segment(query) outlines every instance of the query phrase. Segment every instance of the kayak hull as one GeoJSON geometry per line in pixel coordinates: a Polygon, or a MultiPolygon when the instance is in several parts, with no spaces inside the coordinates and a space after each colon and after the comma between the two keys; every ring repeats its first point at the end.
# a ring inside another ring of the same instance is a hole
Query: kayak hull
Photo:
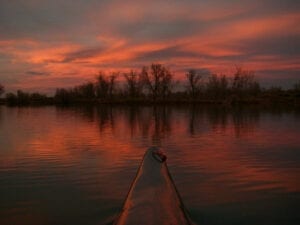
{"type": "Polygon", "coordinates": [[[160,155],[157,156],[158,149],[154,147],[150,147],[146,152],[136,176],[132,184],[124,204],[123,208],[114,225],[172,225],[187,225],[192,224],[189,219],[180,197],[169,172],[164,157],[160,155]]]}

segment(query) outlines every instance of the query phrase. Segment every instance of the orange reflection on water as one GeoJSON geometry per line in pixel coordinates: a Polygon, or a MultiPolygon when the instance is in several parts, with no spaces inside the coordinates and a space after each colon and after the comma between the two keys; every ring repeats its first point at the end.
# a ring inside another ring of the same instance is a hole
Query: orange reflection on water
{"type": "Polygon", "coordinates": [[[275,114],[276,121],[272,119],[272,113],[261,111],[257,109],[249,109],[242,111],[225,110],[217,107],[200,108],[148,107],[113,107],[59,108],[49,107],[47,108],[25,108],[17,113],[14,109],[5,109],[5,118],[1,126],[7,131],[15,128],[17,133],[11,133],[10,138],[14,145],[7,145],[7,150],[1,158],[1,169],[8,168],[18,168],[19,162],[25,160],[28,165],[27,169],[35,170],[40,164],[35,163],[51,162],[53,166],[71,168],[83,165],[82,169],[91,167],[92,174],[86,171],[81,172],[87,175],[77,182],[83,185],[83,190],[96,194],[101,188],[101,193],[108,199],[124,198],[125,194],[146,149],[153,144],[164,148],[168,156],[168,162],[179,188],[185,198],[210,204],[243,201],[249,199],[262,198],[261,193],[292,192],[298,192],[300,186],[297,176],[299,172],[293,155],[299,145],[296,122],[292,119],[288,120],[275,114]],[[4,122],[13,120],[17,118],[17,123],[4,122]],[[94,185],[86,185],[92,181],[94,185]],[[102,183],[101,187],[95,184],[102,183]],[[291,123],[295,125],[286,126],[291,123]]]}

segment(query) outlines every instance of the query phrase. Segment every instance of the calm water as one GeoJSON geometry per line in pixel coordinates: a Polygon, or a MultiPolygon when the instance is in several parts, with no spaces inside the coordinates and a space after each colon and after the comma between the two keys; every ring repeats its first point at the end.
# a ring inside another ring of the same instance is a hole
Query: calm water
{"type": "Polygon", "coordinates": [[[161,146],[168,156],[168,165],[177,187],[192,218],[197,224],[213,225],[220,224],[279,225],[300,224],[300,181],[299,177],[300,167],[300,113],[292,110],[247,108],[226,109],[221,107],[142,107],[138,108],[122,107],[93,107],[61,108],[51,107],[29,108],[9,108],[1,105],[0,110],[0,225],[66,225],[70,224],[95,225],[108,224],[120,209],[146,148],[153,145],[161,146]]]}

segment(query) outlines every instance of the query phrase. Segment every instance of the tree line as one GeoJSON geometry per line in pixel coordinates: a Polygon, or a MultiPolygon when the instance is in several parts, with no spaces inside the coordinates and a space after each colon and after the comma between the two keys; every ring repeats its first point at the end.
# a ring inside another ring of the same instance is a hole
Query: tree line
{"type": "MultiPolygon", "coordinates": [[[[126,73],[114,72],[107,74],[103,72],[99,72],[94,82],[89,82],[69,88],[57,88],[54,97],[50,98],[45,95],[38,93],[26,93],[20,90],[15,93],[6,93],[6,102],[9,104],[21,104],[44,103],[69,104],[81,102],[118,103],[137,102],[146,102],[150,103],[163,102],[208,102],[212,103],[219,102],[230,104],[236,102],[253,102],[268,99],[296,100],[300,98],[300,81],[294,85],[294,88],[289,90],[283,90],[279,87],[273,87],[268,89],[262,88],[256,79],[253,71],[246,70],[238,66],[233,75],[229,77],[222,74],[204,74],[196,70],[189,70],[185,75],[185,81],[178,81],[174,80],[174,75],[168,68],[161,64],[150,64],[152,65],[142,67],[140,71],[132,70],[126,73]],[[118,82],[121,77],[123,77],[123,82],[118,82]]],[[[4,88],[0,84],[0,94],[3,94],[4,88]]]]}

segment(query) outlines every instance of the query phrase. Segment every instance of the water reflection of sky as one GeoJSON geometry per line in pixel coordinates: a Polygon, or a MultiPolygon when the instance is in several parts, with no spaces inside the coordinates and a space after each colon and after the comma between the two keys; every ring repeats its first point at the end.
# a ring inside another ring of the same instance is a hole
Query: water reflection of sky
{"type": "Polygon", "coordinates": [[[279,224],[283,221],[290,225],[297,220],[296,203],[299,198],[300,185],[299,180],[300,118],[298,112],[278,109],[261,109],[254,107],[241,108],[205,107],[83,107],[61,108],[50,107],[32,108],[0,108],[0,185],[1,200],[0,207],[0,224],[58,224],[74,222],[78,224],[99,224],[99,221],[109,221],[119,210],[145,150],[148,146],[155,145],[163,147],[168,156],[168,165],[178,188],[195,221],[204,224],[257,224],[267,215],[272,217],[263,224],[279,224]]]}

